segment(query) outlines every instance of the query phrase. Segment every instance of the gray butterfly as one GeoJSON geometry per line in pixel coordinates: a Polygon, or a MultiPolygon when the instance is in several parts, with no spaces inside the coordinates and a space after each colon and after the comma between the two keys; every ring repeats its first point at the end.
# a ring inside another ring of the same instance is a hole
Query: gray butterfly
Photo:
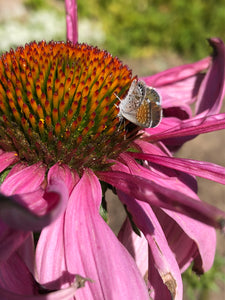
{"type": "Polygon", "coordinates": [[[127,95],[122,101],[120,98],[119,111],[118,116],[120,119],[124,118],[136,125],[145,128],[152,128],[157,126],[160,122],[162,117],[161,98],[158,92],[153,88],[146,85],[143,81],[133,80],[127,95]]]}

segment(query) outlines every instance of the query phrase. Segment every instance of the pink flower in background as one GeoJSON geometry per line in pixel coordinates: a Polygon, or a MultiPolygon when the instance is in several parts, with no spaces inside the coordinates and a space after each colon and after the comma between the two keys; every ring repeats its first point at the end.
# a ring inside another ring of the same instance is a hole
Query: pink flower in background
{"type": "Polygon", "coordinates": [[[0,56],[0,124],[1,144],[0,167],[5,177],[0,189],[2,194],[0,218],[1,245],[0,294],[3,299],[37,299],[74,299],[108,299],[171,299],[182,300],[182,286],[181,273],[194,261],[194,270],[200,275],[212,267],[216,244],[215,228],[224,229],[225,213],[214,207],[200,201],[197,195],[196,175],[225,184],[225,168],[214,164],[173,157],[171,152],[177,149],[185,142],[199,134],[225,128],[225,114],[219,114],[225,90],[224,44],[218,38],[210,39],[215,55],[196,63],[175,68],[142,79],[149,85],[156,87],[163,99],[164,117],[158,127],[142,130],[138,128],[125,132],[119,124],[116,93],[121,99],[125,96],[133,79],[131,70],[105,51],[86,45],[77,44],[77,17],[75,1],[66,1],[67,15],[67,37],[72,43],[32,43],[0,56]],[[117,238],[100,214],[103,196],[102,187],[115,188],[119,198],[131,216],[125,220],[117,238]],[[41,231],[34,253],[33,231],[41,231]],[[133,227],[141,231],[140,237],[134,232],[130,222],[131,217],[133,227]],[[190,104],[195,104],[195,113],[192,117],[190,104]],[[34,259],[37,267],[34,272],[34,259]],[[74,284],[76,274],[78,279],[74,284]]]}

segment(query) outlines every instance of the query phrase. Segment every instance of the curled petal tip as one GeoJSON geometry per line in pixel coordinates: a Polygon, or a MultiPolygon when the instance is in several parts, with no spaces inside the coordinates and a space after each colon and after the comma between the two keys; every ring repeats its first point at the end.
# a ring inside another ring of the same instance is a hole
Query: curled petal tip
{"type": "Polygon", "coordinates": [[[68,198],[68,192],[66,188],[62,182],[58,181],[57,183],[55,182],[47,187],[46,191],[43,196],[43,198],[38,189],[36,192],[25,194],[15,195],[10,197],[0,194],[0,217],[2,221],[10,227],[16,229],[26,231],[38,231],[42,229],[50,224],[55,220],[64,212],[68,198]],[[26,203],[27,196],[31,201],[45,200],[48,204],[48,209],[44,215],[39,215],[35,213],[29,209],[29,202],[26,207],[19,204],[20,203],[26,203]]]}
{"type": "Polygon", "coordinates": [[[216,53],[215,54],[217,53],[217,47],[222,46],[224,46],[223,41],[219,38],[215,37],[213,38],[209,38],[207,39],[209,43],[213,48],[216,53]]]}

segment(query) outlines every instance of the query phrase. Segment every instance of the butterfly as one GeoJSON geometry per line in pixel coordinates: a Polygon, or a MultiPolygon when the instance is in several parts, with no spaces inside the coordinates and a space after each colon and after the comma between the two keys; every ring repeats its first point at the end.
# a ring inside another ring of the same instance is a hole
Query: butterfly
{"type": "Polygon", "coordinates": [[[153,88],[146,85],[143,81],[133,80],[127,95],[122,101],[118,96],[116,96],[120,101],[119,107],[119,112],[117,116],[121,119],[125,118],[126,119],[134,124],[143,128],[152,128],[157,126],[160,122],[162,117],[161,98],[157,90],[153,88]]]}

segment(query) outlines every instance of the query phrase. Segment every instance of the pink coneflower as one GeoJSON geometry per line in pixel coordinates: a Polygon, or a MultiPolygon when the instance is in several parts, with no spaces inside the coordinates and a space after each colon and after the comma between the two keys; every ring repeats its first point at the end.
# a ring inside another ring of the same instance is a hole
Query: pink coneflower
{"type": "MultiPolygon", "coordinates": [[[[84,44],[34,42],[1,55],[0,66],[0,121],[1,147],[0,166],[5,178],[1,186],[2,197],[0,230],[2,262],[0,266],[0,295],[6,299],[36,299],[67,299],[59,294],[54,298],[54,293],[67,292],[70,299],[75,292],[75,299],[170,299],[182,299],[182,286],[181,273],[194,261],[194,269],[199,275],[212,266],[216,245],[214,228],[224,228],[225,213],[201,201],[197,196],[195,174],[225,184],[225,168],[208,163],[174,158],[169,149],[173,150],[197,134],[225,128],[225,114],[217,114],[224,94],[224,62],[220,63],[225,52],[223,42],[212,38],[211,43],[217,52],[213,59],[209,58],[194,64],[179,67],[144,79],[146,83],[158,88],[163,98],[164,118],[157,128],[143,130],[126,122],[124,127],[118,117],[118,96],[123,100],[134,78],[130,69],[107,52],[84,44]],[[113,233],[101,215],[102,189],[101,185],[115,188],[129,215],[118,236],[113,233]],[[34,267],[32,231],[41,231],[35,251],[36,269],[34,267]],[[73,282],[76,274],[84,277],[85,287],[78,289],[80,278],[76,286],[73,282]],[[188,104],[197,101],[197,113],[193,118],[188,104]],[[132,229],[141,231],[139,238],[132,229]],[[210,88],[213,83],[218,85],[216,89],[210,88]],[[138,247],[144,247],[142,253],[138,252],[138,247]]],[[[76,34],[72,35],[71,41],[76,42],[76,34]]]]}

